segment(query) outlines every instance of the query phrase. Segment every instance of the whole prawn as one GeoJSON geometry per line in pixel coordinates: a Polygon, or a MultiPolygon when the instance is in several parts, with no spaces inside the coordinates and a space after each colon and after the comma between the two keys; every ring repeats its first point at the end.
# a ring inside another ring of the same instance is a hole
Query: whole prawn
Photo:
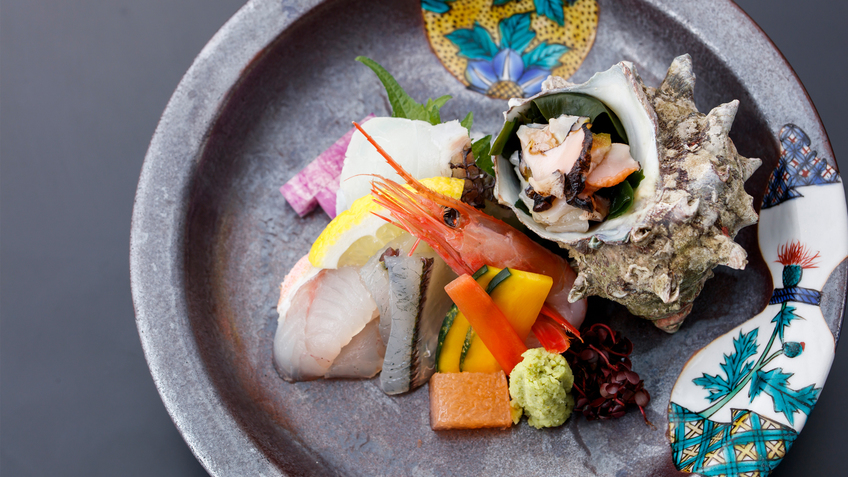
{"type": "Polygon", "coordinates": [[[551,308],[575,327],[579,327],[585,316],[587,304],[584,298],[571,304],[568,300],[568,295],[576,276],[566,260],[546,249],[506,223],[483,213],[460,201],[433,191],[424,186],[408,173],[383,150],[355,121],[355,126],[406,182],[413,190],[407,189],[396,182],[378,175],[372,184],[372,195],[375,202],[388,210],[392,217],[376,214],[429,244],[457,274],[472,274],[485,264],[501,268],[511,268],[551,276],[553,284],[546,301],[548,315],[551,308]]]}

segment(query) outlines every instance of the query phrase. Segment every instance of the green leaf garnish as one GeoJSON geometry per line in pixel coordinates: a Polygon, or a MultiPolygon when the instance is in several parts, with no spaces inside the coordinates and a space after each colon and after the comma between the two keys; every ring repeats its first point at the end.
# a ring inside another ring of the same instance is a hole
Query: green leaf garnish
{"type": "MultiPolygon", "coordinates": [[[[364,56],[359,56],[354,59],[367,66],[376,74],[386,90],[387,95],[392,108],[392,117],[403,118],[413,120],[421,120],[436,125],[441,124],[440,109],[452,96],[444,95],[436,99],[427,99],[426,104],[420,104],[407,94],[391,74],[375,61],[364,56]]],[[[473,115],[470,111],[461,122],[461,125],[470,131],[473,115]]]]}
{"type": "Polygon", "coordinates": [[[504,153],[507,144],[510,139],[515,137],[515,133],[520,125],[514,120],[512,121],[507,121],[498,135],[492,144],[490,153],[493,155],[502,155],[507,156],[504,153]]]}
{"type": "Polygon", "coordinates": [[[428,99],[426,105],[424,106],[429,115],[429,122],[434,125],[441,123],[441,120],[439,110],[446,102],[452,98],[450,95],[445,95],[435,99],[437,100],[428,99]]]}
{"type": "Polygon", "coordinates": [[[638,170],[628,176],[626,180],[630,183],[631,187],[635,190],[641,182],[645,177],[642,170],[638,170]]]}
{"type": "Polygon", "coordinates": [[[535,123],[540,124],[565,114],[576,116],[589,117],[592,124],[592,133],[608,132],[611,136],[612,142],[628,143],[626,132],[620,120],[604,103],[593,97],[577,93],[558,93],[537,98],[532,101],[529,109],[518,114],[516,118],[506,123],[492,144],[491,154],[507,157],[521,146],[516,134],[518,127],[522,125],[535,123]]]}
{"type": "Polygon", "coordinates": [[[490,147],[491,135],[488,135],[472,143],[472,152],[474,156],[476,165],[488,174],[494,177],[494,172],[492,158],[490,151],[490,147]]]}
{"type": "Polygon", "coordinates": [[[523,212],[529,216],[531,214],[529,209],[522,199],[518,198],[520,199],[517,199],[514,205],[515,207],[523,212]]]}
{"type": "Polygon", "coordinates": [[[627,177],[627,179],[616,185],[611,188],[612,198],[610,206],[610,211],[607,220],[621,216],[629,209],[633,202],[634,196],[634,190],[645,177],[641,170],[633,173],[627,177]]]}
{"type": "Polygon", "coordinates": [[[470,133],[473,121],[473,112],[469,112],[464,119],[460,121],[460,125],[467,129],[470,135],[470,133]]]}
{"type": "Polygon", "coordinates": [[[593,125],[592,132],[605,132],[604,123],[609,122],[613,130],[609,131],[613,142],[628,143],[626,132],[620,120],[605,104],[596,98],[581,93],[561,93],[539,97],[533,101],[547,121],[565,114],[574,116],[589,117],[593,125]]]}
{"type": "Polygon", "coordinates": [[[404,118],[414,120],[422,120],[434,125],[441,123],[439,109],[452,97],[448,95],[440,97],[435,100],[428,99],[425,105],[420,104],[408,95],[390,73],[372,59],[359,55],[356,60],[369,67],[377,76],[386,89],[387,95],[392,108],[392,117],[404,118]]]}

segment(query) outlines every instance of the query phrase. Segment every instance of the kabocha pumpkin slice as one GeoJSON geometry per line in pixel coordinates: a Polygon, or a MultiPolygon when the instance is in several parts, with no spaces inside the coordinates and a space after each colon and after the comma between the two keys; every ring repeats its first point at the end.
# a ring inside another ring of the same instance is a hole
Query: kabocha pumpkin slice
{"type": "Polygon", "coordinates": [[[463,344],[465,340],[465,332],[469,326],[468,321],[455,305],[453,305],[446,316],[440,331],[439,346],[437,352],[437,372],[442,373],[456,373],[460,371],[460,361],[463,344]]]}
{"type": "MultiPolygon", "coordinates": [[[[536,319],[552,286],[552,279],[547,276],[513,269],[509,269],[511,275],[489,292],[492,299],[505,316],[515,330],[516,334],[523,340],[527,338],[536,319]]],[[[471,335],[470,342],[467,346],[467,352],[460,368],[461,371],[479,372],[491,372],[502,370],[497,361],[476,333],[471,335]]],[[[490,266],[489,270],[498,273],[502,270],[490,266]]]]}
{"type": "MultiPolygon", "coordinates": [[[[460,364],[463,354],[463,350],[467,351],[465,344],[470,325],[467,319],[454,305],[447,314],[440,330],[439,343],[437,351],[437,372],[460,372],[460,364]]],[[[492,267],[484,266],[474,274],[473,278],[485,288],[500,270],[492,267]]],[[[501,369],[497,367],[489,371],[497,371],[501,369]]]]}
{"type": "Polygon", "coordinates": [[[429,380],[431,429],[436,430],[488,428],[508,428],[513,424],[509,400],[509,393],[506,377],[502,370],[494,373],[436,373],[429,380]]]}
{"type": "Polygon", "coordinates": [[[522,361],[522,353],[527,350],[523,340],[518,336],[510,323],[485,290],[469,274],[463,274],[445,286],[445,290],[457,307],[466,317],[476,333],[490,351],[504,371],[509,373],[516,364],[522,361]]]}

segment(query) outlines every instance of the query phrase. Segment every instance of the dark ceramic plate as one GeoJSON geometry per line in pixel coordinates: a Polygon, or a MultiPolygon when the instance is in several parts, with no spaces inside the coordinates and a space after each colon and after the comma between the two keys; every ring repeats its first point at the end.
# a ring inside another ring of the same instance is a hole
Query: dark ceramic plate
{"type": "MultiPolygon", "coordinates": [[[[682,367],[691,354],[765,308],[774,284],[757,246],[757,228],[745,228],[737,239],[749,252],[750,266],[741,273],[720,266],[696,303],[695,311],[678,333],[669,336],[604,300],[591,300],[589,320],[608,321],[637,344],[632,359],[654,397],[646,413],[657,429],[647,427],[637,411],[609,423],[573,418],[561,429],[538,431],[523,424],[506,431],[432,432],[429,428],[427,387],[400,397],[386,397],[372,381],[329,380],[291,384],[281,381],[271,364],[278,284],[328,222],[321,212],[300,219],[278,193],[279,186],[350,128],[350,121],[372,113],[388,116],[389,106],[380,84],[369,70],[352,59],[365,54],[386,66],[415,98],[454,95],[442,112],[443,118],[460,118],[471,109],[477,130],[497,132],[506,104],[466,89],[440,63],[427,44],[419,1],[368,2],[251,0],[214,36],[184,77],[162,117],[145,160],[136,199],[131,239],[131,272],[138,327],[149,365],[166,407],[196,456],[213,475],[548,475],[551,468],[561,475],[676,475],[665,433],[670,392],[682,367]]],[[[595,45],[572,80],[579,82],[621,60],[634,61],[646,84],[657,86],[675,55],[691,53],[698,78],[695,98],[702,111],[735,98],[742,102],[731,135],[742,155],[762,158],[764,164],[747,184],[756,204],[761,204],[769,175],[779,160],[777,132],[787,121],[800,125],[825,157],[833,157],[821,124],[800,83],[772,44],[743,12],[729,1],[679,3],[672,0],[600,0],[600,22],[595,45]]]]}

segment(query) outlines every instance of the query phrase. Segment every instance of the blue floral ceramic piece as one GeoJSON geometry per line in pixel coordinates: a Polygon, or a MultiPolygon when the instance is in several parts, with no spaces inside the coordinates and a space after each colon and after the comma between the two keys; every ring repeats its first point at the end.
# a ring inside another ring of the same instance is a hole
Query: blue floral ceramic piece
{"type": "Polygon", "coordinates": [[[776,286],[764,311],[696,353],[683,369],[673,390],[669,410],[669,434],[675,466],[680,470],[710,476],[749,475],[765,476],[777,465],[791,446],[817,401],[834,355],[835,339],[820,309],[824,285],[830,274],[848,254],[848,227],[845,216],[843,193],[836,170],[811,150],[809,137],[797,126],[789,124],[780,130],[781,157],[769,180],[759,224],[760,247],[770,267],[776,286]],[[829,204],[830,209],[826,220],[821,214],[823,202],[829,204]],[[797,187],[820,186],[807,188],[802,195],[797,187]]]}

